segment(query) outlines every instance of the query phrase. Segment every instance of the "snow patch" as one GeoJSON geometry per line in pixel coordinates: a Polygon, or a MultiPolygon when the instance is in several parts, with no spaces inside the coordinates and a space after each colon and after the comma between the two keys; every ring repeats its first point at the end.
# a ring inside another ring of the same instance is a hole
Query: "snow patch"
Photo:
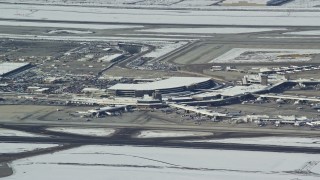
{"type": "Polygon", "coordinates": [[[225,180],[244,179],[248,180],[265,179],[277,180],[284,179],[296,179],[315,180],[319,179],[318,175],[320,158],[318,154],[286,153],[224,150],[198,149],[167,148],[155,147],[110,146],[85,146],[78,148],[57,152],[50,154],[37,156],[14,161],[11,165],[14,169],[15,173],[5,179],[7,180],[26,179],[26,180],[37,179],[60,180],[79,179],[93,179],[97,180],[114,179],[130,179],[149,180],[147,179],[160,180],[166,179],[185,180],[198,179],[205,180],[220,179],[225,180]]]}
{"type": "Polygon", "coordinates": [[[0,38],[19,39],[43,40],[67,41],[81,41],[85,42],[96,41],[113,41],[120,42],[118,41],[125,42],[144,42],[148,41],[150,42],[159,43],[163,42],[168,43],[165,41],[178,41],[195,40],[193,39],[185,39],[165,38],[158,37],[151,38],[145,37],[118,37],[114,36],[110,37],[96,36],[53,36],[33,35],[29,35],[9,34],[0,34],[0,38]]]}
{"type": "Polygon", "coordinates": [[[291,32],[284,33],[284,34],[295,35],[320,35],[320,31],[318,30],[313,30],[311,31],[305,31],[291,32]]]}
{"type": "Polygon", "coordinates": [[[93,136],[104,137],[112,135],[115,131],[114,129],[104,128],[81,128],[71,127],[73,128],[65,127],[55,127],[51,128],[47,128],[46,130],[50,131],[66,133],[71,134],[82,135],[89,136],[93,136]]]}
{"type": "Polygon", "coordinates": [[[47,33],[49,34],[65,34],[63,33],[68,34],[91,34],[94,32],[90,31],[86,31],[74,30],[52,30],[47,33]]]}
{"type": "Polygon", "coordinates": [[[244,63],[273,62],[303,62],[311,60],[313,55],[320,54],[320,50],[300,49],[267,49],[249,48],[251,49],[243,48],[234,48],[222,55],[209,62],[210,63],[244,63]]]}
{"type": "Polygon", "coordinates": [[[19,153],[23,152],[36,150],[39,149],[49,148],[59,146],[56,144],[37,144],[19,143],[0,143],[0,154],[3,153],[19,153]]]}
{"type": "Polygon", "coordinates": [[[38,27],[65,28],[72,28],[91,29],[96,29],[100,30],[107,29],[122,29],[139,28],[143,28],[144,26],[123,25],[112,25],[94,24],[90,24],[90,26],[86,25],[88,24],[74,23],[56,23],[38,22],[32,22],[14,21],[6,21],[0,20],[0,25],[5,26],[17,26],[34,27],[38,27]]]}
{"type": "Polygon", "coordinates": [[[167,33],[181,33],[200,34],[236,34],[247,33],[260,32],[271,31],[288,30],[284,28],[161,28],[159,29],[150,29],[138,30],[136,31],[147,32],[167,33]]]}
{"type": "Polygon", "coordinates": [[[145,131],[141,131],[139,135],[136,137],[141,138],[153,138],[170,137],[179,137],[196,136],[209,136],[213,135],[213,133],[207,132],[200,132],[182,131],[171,131],[153,130],[147,130],[145,131]]]}
{"type": "Polygon", "coordinates": [[[311,147],[320,147],[320,138],[312,138],[292,137],[256,137],[252,138],[234,138],[222,139],[204,140],[200,140],[188,141],[191,142],[195,142],[224,143],[229,143],[246,144],[263,145],[267,145],[286,146],[292,146],[311,147]]]}
{"type": "Polygon", "coordinates": [[[76,6],[53,6],[14,4],[1,4],[0,9],[2,18],[10,19],[29,20],[41,20],[64,21],[72,21],[80,23],[85,21],[89,22],[104,23],[126,23],[149,24],[173,24],[216,25],[240,25],[244,26],[249,25],[254,26],[320,26],[320,20],[319,22],[320,12],[318,11],[289,11],[286,9],[278,9],[276,11],[265,9],[256,10],[246,9],[231,10],[217,9],[213,11],[207,10],[203,10],[199,11],[195,10],[171,10],[155,9],[123,8],[86,7],[76,6]]]}
{"type": "Polygon", "coordinates": [[[8,129],[0,128],[0,136],[13,136],[28,137],[48,137],[44,135],[35,134],[21,131],[8,129]]]}
{"type": "Polygon", "coordinates": [[[165,42],[153,43],[150,44],[156,46],[156,49],[149,53],[143,56],[144,57],[148,57],[155,58],[160,57],[179,48],[188,43],[189,42],[184,41],[176,42],[170,42],[169,41],[165,42]]]}

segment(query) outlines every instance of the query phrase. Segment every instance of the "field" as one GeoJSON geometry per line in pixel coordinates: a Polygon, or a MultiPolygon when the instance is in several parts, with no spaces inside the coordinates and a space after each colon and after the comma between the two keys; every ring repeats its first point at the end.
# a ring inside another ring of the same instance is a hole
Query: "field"
{"type": "Polygon", "coordinates": [[[275,11],[259,10],[255,10],[247,9],[246,11],[228,10],[201,11],[189,10],[178,11],[174,10],[129,9],[122,9],[84,7],[60,6],[27,5],[11,4],[2,4],[0,8],[2,13],[1,18],[6,19],[29,20],[54,21],[63,22],[80,22],[85,23],[90,22],[90,24],[113,23],[118,24],[122,23],[125,24],[178,24],[201,25],[217,25],[268,26],[314,26],[312,27],[320,26],[320,21],[318,21],[320,14],[319,10],[310,12],[306,11],[295,11],[279,10],[275,11]],[[81,15],[81,19],[77,18],[81,15]]]}
{"type": "Polygon", "coordinates": [[[250,180],[253,179],[297,179],[314,180],[319,178],[320,169],[319,160],[319,156],[315,154],[289,153],[259,152],[244,151],[191,149],[142,147],[126,146],[86,146],[77,148],[15,161],[11,165],[14,170],[14,174],[6,178],[7,180],[24,179],[28,180],[35,179],[60,179],[62,180],[71,178],[80,180],[92,178],[93,175],[96,180],[105,179],[130,179],[131,176],[141,180],[148,179],[162,179],[166,178],[183,179],[223,179],[225,180],[243,178],[250,180]]]}
{"type": "Polygon", "coordinates": [[[260,49],[252,48],[248,49],[240,48],[234,48],[221,56],[217,57],[208,63],[246,63],[273,62],[289,63],[292,62],[302,62],[309,61],[314,57],[312,56],[316,55],[320,54],[320,51],[315,49],[316,50],[296,49],[260,49]]]}

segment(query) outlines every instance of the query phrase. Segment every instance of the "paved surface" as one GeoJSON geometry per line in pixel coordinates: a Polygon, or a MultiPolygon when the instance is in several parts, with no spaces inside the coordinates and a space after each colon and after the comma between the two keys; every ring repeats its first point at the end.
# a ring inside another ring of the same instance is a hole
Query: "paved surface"
{"type": "Polygon", "coordinates": [[[237,144],[214,143],[198,142],[185,142],[188,140],[192,140],[234,137],[248,137],[253,136],[257,137],[262,136],[270,136],[276,134],[263,132],[252,132],[248,133],[244,132],[220,132],[212,131],[215,135],[202,137],[183,137],[161,138],[134,138],[141,130],[145,130],[145,128],[139,128],[135,127],[127,128],[118,128],[115,134],[109,137],[93,137],[81,135],[73,135],[64,133],[47,131],[44,126],[32,126],[10,125],[2,127],[34,133],[50,135],[50,137],[0,137],[0,141],[5,142],[44,143],[48,143],[69,144],[70,147],[84,145],[91,145],[95,144],[100,145],[128,145],[141,146],[164,147],[189,148],[214,149],[244,150],[253,151],[287,152],[304,153],[320,153],[320,148],[302,147],[273,146],[265,145],[237,144]]]}

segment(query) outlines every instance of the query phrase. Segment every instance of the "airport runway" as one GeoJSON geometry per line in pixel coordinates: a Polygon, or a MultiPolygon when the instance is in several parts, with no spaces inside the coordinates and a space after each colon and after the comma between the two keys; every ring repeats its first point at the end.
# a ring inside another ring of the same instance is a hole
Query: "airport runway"
{"type": "Polygon", "coordinates": [[[235,144],[217,143],[195,142],[184,142],[190,140],[203,139],[203,137],[194,138],[151,138],[145,139],[131,138],[131,135],[135,135],[133,134],[141,129],[122,129],[117,133],[110,137],[92,137],[76,135],[69,135],[61,133],[48,133],[51,135],[56,135],[58,136],[46,137],[0,137],[0,142],[10,142],[37,143],[48,143],[61,144],[84,145],[115,145],[144,146],[160,147],[183,148],[189,148],[212,149],[237,150],[253,151],[276,152],[301,153],[307,153],[320,154],[320,148],[306,147],[282,146],[259,145],[245,144],[235,144]]]}
{"type": "Polygon", "coordinates": [[[248,137],[253,136],[257,137],[266,136],[274,136],[275,134],[263,132],[249,132],[251,133],[243,132],[217,132],[213,131],[215,135],[203,137],[182,137],[160,138],[134,138],[141,130],[146,130],[143,128],[118,128],[115,134],[109,137],[93,137],[81,135],[74,135],[58,132],[53,132],[45,130],[46,126],[31,126],[11,125],[9,126],[1,126],[5,128],[23,131],[33,133],[38,133],[42,135],[48,135],[48,137],[0,137],[1,142],[45,143],[51,143],[75,145],[117,145],[144,146],[161,147],[184,148],[216,149],[233,150],[259,151],[270,152],[279,152],[302,153],[313,153],[317,154],[320,153],[320,148],[312,147],[283,146],[260,145],[246,144],[231,144],[224,143],[186,142],[192,140],[197,140],[226,138],[237,137],[248,137]]]}
{"type": "Polygon", "coordinates": [[[73,127],[96,128],[109,128],[120,129],[124,128],[128,129],[132,128],[133,129],[139,129],[162,130],[199,131],[210,132],[217,132],[240,133],[245,133],[250,134],[250,133],[278,135],[284,135],[289,136],[293,135],[302,136],[314,135],[319,136],[320,134],[320,129],[304,129],[306,130],[300,129],[291,129],[277,128],[247,127],[241,127],[219,126],[211,126],[191,125],[169,124],[148,124],[126,123],[112,123],[104,122],[106,123],[85,122],[87,123],[79,122],[67,122],[65,121],[62,123],[58,121],[49,121],[51,122],[43,121],[31,121],[29,120],[24,122],[14,121],[0,121],[0,127],[7,128],[16,127],[27,127],[25,128],[32,127],[36,128],[43,127],[73,127]]]}

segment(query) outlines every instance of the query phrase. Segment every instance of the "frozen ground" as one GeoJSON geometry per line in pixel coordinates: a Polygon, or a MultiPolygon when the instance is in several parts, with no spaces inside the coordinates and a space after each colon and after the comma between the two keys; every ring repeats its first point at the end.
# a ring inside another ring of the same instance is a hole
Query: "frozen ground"
{"type": "Polygon", "coordinates": [[[209,6],[214,5],[222,1],[220,0],[183,0],[179,2],[180,3],[175,4],[175,7],[180,6],[185,7],[183,6],[190,7],[209,6]]]}
{"type": "Polygon", "coordinates": [[[20,143],[0,143],[0,154],[3,153],[19,153],[28,151],[32,151],[37,149],[41,149],[53,147],[58,146],[59,145],[53,144],[38,144],[20,143]]]}
{"type": "Polygon", "coordinates": [[[18,180],[22,179],[27,180],[41,179],[52,180],[65,180],[74,179],[83,180],[92,179],[96,180],[115,179],[164,180],[162,179],[189,180],[193,179],[210,180],[214,179],[225,180],[243,179],[250,180],[262,179],[275,180],[292,179],[315,180],[319,179],[320,167],[320,156],[317,154],[280,153],[247,151],[190,149],[147,147],[115,146],[85,146],[83,147],[14,161],[11,165],[14,169],[14,174],[6,178],[6,180],[18,180]]]}
{"type": "Polygon", "coordinates": [[[169,137],[179,137],[196,136],[208,136],[213,135],[213,133],[207,132],[201,132],[183,131],[171,131],[153,130],[144,130],[146,131],[141,131],[139,135],[136,137],[141,138],[152,138],[169,137]]]}
{"type": "Polygon", "coordinates": [[[305,37],[301,36],[284,36],[270,37],[265,36],[263,37],[259,37],[257,38],[266,39],[307,39],[305,38],[310,39],[319,39],[320,37],[318,36],[310,36],[306,37],[305,35],[305,37]]]}
{"type": "Polygon", "coordinates": [[[73,28],[92,29],[123,29],[138,28],[142,28],[145,26],[123,25],[115,25],[97,24],[92,24],[88,25],[77,23],[56,23],[40,22],[42,23],[36,22],[28,22],[10,21],[6,21],[0,20],[0,25],[7,26],[14,26],[33,27],[39,27],[58,28],[73,28]]]}
{"type": "MultiPolygon", "coordinates": [[[[0,0],[0,2],[13,3],[26,3],[26,4],[30,3],[56,5],[61,5],[94,6],[99,7],[99,6],[134,7],[167,7],[180,8],[178,7],[185,8],[206,8],[206,9],[215,7],[214,5],[218,4],[222,0],[87,0],[83,1],[75,0],[0,0]]],[[[299,8],[306,8],[315,7],[320,5],[320,0],[294,0],[289,2],[282,5],[282,7],[299,8]]],[[[222,4],[230,5],[232,3],[239,3],[243,6],[247,5],[240,1],[243,1],[259,5],[265,5],[268,0],[224,0],[222,4]]],[[[268,8],[273,8],[272,6],[268,8]]]]}
{"type": "Polygon", "coordinates": [[[301,49],[259,49],[251,48],[253,49],[241,48],[234,48],[219,57],[218,57],[211,61],[209,62],[212,63],[246,63],[269,62],[301,62],[308,61],[312,59],[312,55],[319,54],[320,54],[320,50],[314,49],[315,50],[301,49]]]}
{"type": "Polygon", "coordinates": [[[98,59],[98,62],[113,62],[111,61],[122,56],[124,55],[122,54],[108,54],[110,55],[106,55],[98,59]]]}
{"type": "Polygon", "coordinates": [[[238,34],[243,33],[262,32],[269,31],[288,30],[284,28],[162,28],[160,29],[152,29],[138,30],[136,31],[148,32],[167,33],[181,33],[200,34],[238,34]]]}
{"type": "Polygon", "coordinates": [[[266,5],[269,0],[224,0],[222,4],[240,4],[238,3],[245,5],[245,4],[260,5],[266,5]]]}
{"type": "Polygon", "coordinates": [[[209,7],[218,3],[222,1],[220,0],[88,0],[84,1],[72,0],[22,0],[13,0],[15,1],[7,0],[1,0],[0,2],[7,2],[11,3],[15,2],[20,3],[38,3],[45,4],[43,3],[52,4],[74,5],[89,6],[125,6],[130,7],[128,6],[140,7],[138,6],[145,7],[182,7],[186,8],[187,7],[191,7],[189,8],[195,7],[202,8],[209,7]]]}
{"type": "Polygon", "coordinates": [[[147,57],[156,58],[164,55],[175,50],[175,49],[179,48],[188,43],[188,42],[183,41],[177,42],[170,42],[166,41],[168,42],[150,43],[155,46],[156,46],[156,49],[149,53],[143,56],[143,57],[147,57]]]}
{"type": "Polygon", "coordinates": [[[8,129],[6,129],[0,128],[0,136],[14,136],[29,137],[47,137],[43,135],[29,133],[21,131],[14,130],[8,129]]]}
{"type": "Polygon", "coordinates": [[[74,128],[64,127],[56,127],[52,128],[47,128],[47,130],[57,132],[61,132],[65,133],[81,135],[90,136],[95,136],[104,137],[112,135],[115,131],[114,129],[104,128],[78,128],[72,127],[74,128]]]}
{"type": "Polygon", "coordinates": [[[186,44],[190,41],[194,40],[196,39],[178,39],[174,38],[152,37],[118,37],[114,36],[110,37],[104,36],[106,37],[100,36],[54,36],[36,35],[38,36],[33,35],[29,35],[9,34],[1,34],[0,32],[0,38],[19,39],[43,40],[72,41],[79,41],[83,42],[90,41],[105,41],[109,42],[114,41],[119,42],[132,42],[152,45],[156,47],[156,49],[149,53],[143,56],[143,57],[147,57],[156,58],[166,54],[186,44]]]}
{"type": "Polygon", "coordinates": [[[196,140],[191,142],[204,142],[223,143],[229,143],[246,144],[265,145],[287,146],[293,146],[312,147],[320,147],[320,138],[310,138],[292,137],[260,137],[256,138],[234,138],[222,139],[202,140],[196,140]]]}
{"type": "Polygon", "coordinates": [[[34,35],[30,35],[10,34],[1,34],[0,32],[0,38],[19,39],[41,40],[47,40],[68,41],[84,41],[82,42],[91,41],[106,41],[127,42],[137,42],[142,43],[146,42],[153,43],[165,43],[168,41],[182,41],[195,40],[193,39],[178,39],[172,38],[152,37],[131,37],[103,36],[56,36],[34,35]]]}
{"type": "Polygon", "coordinates": [[[47,33],[50,34],[62,34],[60,33],[65,34],[91,34],[94,32],[90,31],[86,31],[74,30],[70,30],[62,29],[60,30],[52,30],[47,33]]]}
{"type": "Polygon", "coordinates": [[[289,2],[284,4],[283,7],[298,8],[308,8],[320,6],[320,0],[293,0],[289,2]]]}
{"type": "Polygon", "coordinates": [[[295,35],[320,35],[320,31],[318,30],[314,30],[312,31],[305,31],[291,32],[284,33],[284,34],[295,35]]]}
{"type": "Polygon", "coordinates": [[[118,34],[116,35],[127,36],[145,36],[160,37],[185,37],[187,36],[189,38],[198,38],[213,37],[213,35],[198,35],[198,34],[194,36],[190,36],[189,34],[167,34],[153,33],[149,33],[145,34],[141,33],[138,33],[134,34],[118,34]]]}
{"type": "Polygon", "coordinates": [[[13,3],[11,2],[26,3],[40,3],[44,4],[45,3],[50,4],[54,4],[75,5],[81,5],[83,6],[88,5],[92,6],[111,5],[117,6],[124,5],[143,5],[148,6],[153,5],[164,6],[168,6],[177,4],[181,4],[181,6],[200,5],[204,6],[213,4],[218,1],[216,0],[205,0],[207,1],[201,0],[88,0],[84,1],[74,0],[27,0],[13,0],[15,1],[7,0],[1,0],[0,2],[8,2],[13,3]]]}
{"type": "MultiPolygon", "coordinates": [[[[171,10],[149,9],[140,9],[110,8],[88,7],[60,6],[27,5],[15,4],[1,4],[0,8],[1,18],[37,20],[47,20],[83,22],[85,21],[90,22],[126,23],[149,24],[191,24],[195,25],[199,24],[208,25],[234,25],[279,26],[320,26],[320,11],[309,11],[305,10],[297,11],[291,11],[279,9],[275,11],[243,9],[243,11],[235,10],[217,10],[213,11],[205,10],[200,11],[192,10],[171,10]]],[[[88,24],[84,24],[84,28],[88,26],[88,24]]]]}

